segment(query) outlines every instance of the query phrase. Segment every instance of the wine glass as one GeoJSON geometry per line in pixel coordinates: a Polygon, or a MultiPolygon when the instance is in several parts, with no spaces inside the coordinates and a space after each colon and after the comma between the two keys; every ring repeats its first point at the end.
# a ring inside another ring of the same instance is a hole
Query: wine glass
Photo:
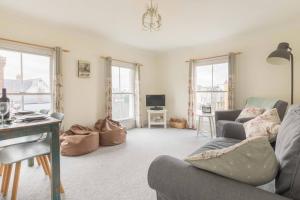
{"type": "Polygon", "coordinates": [[[4,127],[4,117],[9,111],[9,105],[10,107],[9,102],[0,102],[0,112],[2,123],[2,127],[4,127]]]}
{"type": "Polygon", "coordinates": [[[16,114],[17,112],[18,114],[19,109],[20,111],[21,106],[20,102],[16,101],[14,101],[12,106],[16,114]]]}

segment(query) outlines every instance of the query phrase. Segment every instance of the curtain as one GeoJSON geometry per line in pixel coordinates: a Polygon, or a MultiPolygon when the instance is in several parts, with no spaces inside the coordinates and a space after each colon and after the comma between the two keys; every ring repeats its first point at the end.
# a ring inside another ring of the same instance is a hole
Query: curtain
{"type": "Polygon", "coordinates": [[[135,114],[136,128],[140,128],[142,127],[141,110],[141,102],[140,85],[140,64],[135,64],[135,114]]]}
{"type": "Polygon", "coordinates": [[[59,112],[63,113],[64,111],[63,92],[63,82],[62,63],[62,49],[59,47],[55,47],[55,57],[54,61],[55,67],[54,67],[53,86],[53,111],[55,112],[59,112]]]}
{"type": "Polygon", "coordinates": [[[105,112],[107,117],[112,118],[112,77],[112,59],[111,57],[107,57],[106,59],[105,57],[105,112]]]}
{"type": "Polygon", "coordinates": [[[188,124],[189,128],[194,129],[195,129],[196,125],[195,127],[195,94],[194,89],[195,85],[194,78],[195,80],[194,71],[194,60],[190,60],[189,65],[189,73],[188,90],[188,124]]]}
{"type": "Polygon", "coordinates": [[[235,92],[235,72],[236,58],[236,54],[234,53],[229,53],[228,62],[228,74],[229,72],[228,79],[228,108],[230,109],[234,109],[235,99],[234,90],[235,92]]]}

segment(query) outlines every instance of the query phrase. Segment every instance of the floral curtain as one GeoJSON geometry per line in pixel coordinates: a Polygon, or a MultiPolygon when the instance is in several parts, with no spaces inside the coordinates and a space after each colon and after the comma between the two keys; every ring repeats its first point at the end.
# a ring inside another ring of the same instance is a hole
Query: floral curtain
{"type": "Polygon", "coordinates": [[[189,73],[188,90],[188,124],[189,128],[194,129],[195,129],[196,125],[195,127],[195,94],[194,89],[195,85],[194,74],[194,60],[190,60],[189,65],[189,73]]]}
{"type": "Polygon", "coordinates": [[[107,117],[112,118],[112,78],[111,80],[112,74],[112,59],[111,57],[107,57],[106,59],[105,57],[105,112],[107,117]]]}
{"type": "Polygon", "coordinates": [[[141,110],[141,102],[140,85],[140,69],[141,65],[139,64],[135,64],[135,114],[136,128],[140,128],[142,127],[141,110]]]}
{"type": "Polygon", "coordinates": [[[63,92],[63,82],[62,63],[62,49],[59,47],[55,47],[55,57],[54,61],[55,67],[54,67],[53,86],[54,86],[53,89],[53,111],[55,112],[59,112],[63,113],[64,111],[63,92]]]}
{"type": "Polygon", "coordinates": [[[228,62],[228,73],[229,71],[228,79],[228,108],[230,109],[234,109],[235,99],[234,90],[235,92],[235,72],[236,58],[236,54],[234,53],[229,53],[228,62]]]}

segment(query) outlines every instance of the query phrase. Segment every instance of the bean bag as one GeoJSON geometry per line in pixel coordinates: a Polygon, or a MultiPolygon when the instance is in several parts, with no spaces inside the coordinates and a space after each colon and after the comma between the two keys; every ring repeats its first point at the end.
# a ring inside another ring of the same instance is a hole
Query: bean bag
{"type": "Polygon", "coordinates": [[[99,147],[99,133],[89,128],[81,126],[82,125],[73,125],[69,130],[60,135],[61,149],[61,154],[65,156],[77,156],[86,154],[94,151],[98,149],[99,147]]]}
{"type": "Polygon", "coordinates": [[[108,118],[106,118],[102,120],[101,119],[97,121],[94,128],[95,128],[95,130],[99,131],[99,135],[100,143],[101,146],[111,146],[121,144],[125,142],[126,140],[126,128],[122,126],[119,122],[112,120],[108,118]]]}

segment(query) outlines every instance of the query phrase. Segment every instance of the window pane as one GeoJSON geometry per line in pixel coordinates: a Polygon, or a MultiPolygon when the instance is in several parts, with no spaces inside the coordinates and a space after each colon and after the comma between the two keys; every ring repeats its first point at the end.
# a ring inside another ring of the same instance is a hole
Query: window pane
{"type": "Polygon", "coordinates": [[[23,73],[23,91],[27,93],[50,93],[50,58],[49,56],[45,56],[22,53],[23,73]]]}
{"type": "Polygon", "coordinates": [[[125,119],[134,118],[134,95],[132,94],[113,94],[112,97],[112,117],[114,120],[118,120],[125,119]]]}
{"type": "Polygon", "coordinates": [[[228,92],[214,92],[212,96],[212,104],[215,110],[224,110],[228,109],[228,92]]]}
{"type": "Polygon", "coordinates": [[[120,70],[120,92],[124,92],[126,93],[130,92],[134,92],[134,70],[133,70],[129,68],[125,68],[121,67],[120,70]]]}
{"type": "Polygon", "coordinates": [[[12,112],[16,112],[22,110],[23,110],[22,100],[22,96],[20,95],[8,95],[9,100],[10,98],[11,110],[12,112]]]}
{"type": "Polygon", "coordinates": [[[196,67],[196,87],[196,91],[211,91],[212,89],[212,65],[208,65],[204,66],[200,66],[196,67]]]}
{"type": "Polygon", "coordinates": [[[119,67],[114,67],[113,65],[112,70],[112,92],[118,92],[120,91],[119,86],[120,81],[119,78],[120,77],[119,74],[120,70],[119,72],[119,67]]]}
{"type": "Polygon", "coordinates": [[[214,91],[228,91],[228,63],[222,63],[220,64],[214,64],[213,67],[213,86],[214,91]]]}
{"type": "Polygon", "coordinates": [[[205,105],[211,105],[211,93],[209,92],[197,92],[196,95],[196,113],[200,113],[202,110],[202,106],[205,105]]]}
{"type": "Polygon", "coordinates": [[[2,57],[0,63],[0,85],[1,89],[2,87],[6,88],[8,93],[18,93],[22,91],[21,70],[21,54],[17,52],[4,50],[0,49],[0,57],[2,57]]]}
{"type": "Polygon", "coordinates": [[[51,95],[25,95],[24,98],[24,110],[37,111],[41,111],[39,110],[43,109],[51,110],[51,95]]]}

